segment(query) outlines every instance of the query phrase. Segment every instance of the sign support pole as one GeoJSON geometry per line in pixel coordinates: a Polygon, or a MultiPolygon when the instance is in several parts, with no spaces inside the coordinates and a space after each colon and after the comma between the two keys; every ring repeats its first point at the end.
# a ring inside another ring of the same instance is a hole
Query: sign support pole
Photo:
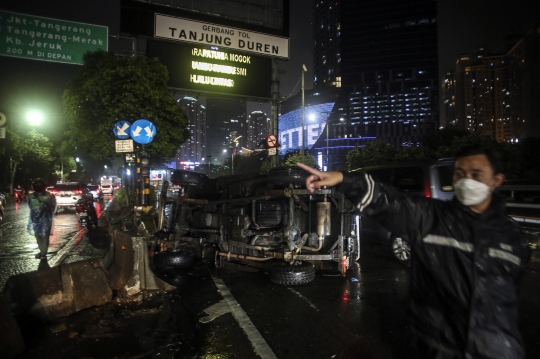
{"type": "MultiPolygon", "coordinates": [[[[273,57],[272,62],[272,90],[271,97],[272,95],[271,110],[270,133],[276,134],[279,139],[278,119],[279,109],[279,75],[277,59],[273,57]]],[[[271,168],[279,166],[279,155],[274,155],[276,156],[271,156],[271,168]]]]}

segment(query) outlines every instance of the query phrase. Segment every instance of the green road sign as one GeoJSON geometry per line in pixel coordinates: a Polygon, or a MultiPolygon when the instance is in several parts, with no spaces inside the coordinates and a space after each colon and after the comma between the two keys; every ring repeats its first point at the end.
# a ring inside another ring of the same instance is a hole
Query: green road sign
{"type": "Polygon", "coordinates": [[[108,51],[108,30],[107,26],[101,26],[54,19],[0,10],[0,55],[30,59],[83,65],[83,56],[86,52],[100,50],[108,51]]]}

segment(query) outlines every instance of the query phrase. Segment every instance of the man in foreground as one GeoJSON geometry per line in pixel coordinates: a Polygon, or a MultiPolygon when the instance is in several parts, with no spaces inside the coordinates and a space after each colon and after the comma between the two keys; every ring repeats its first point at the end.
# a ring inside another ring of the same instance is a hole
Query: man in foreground
{"type": "Polygon", "coordinates": [[[56,207],[56,200],[54,196],[46,190],[46,184],[42,179],[38,179],[33,182],[34,192],[28,197],[28,201],[30,210],[28,229],[29,233],[35,235],[40,253],[35,254],[35,258],[45,260],[47,259],[46,255],[48,251],[49,243],[49,239],[52,227],[52,222],[56,207]]]}
{"type": "Polygon", "coordinates": [[[456,197],[451,201],[447,201],[404,195],[391,186],[376,182],[366,173],[347,174],[339,172],[322,172],[302,164],[297,164],[311,174],[306,180],[306,186],[311,191],[326,186],[340,185],[340,190],[355,203],[362,214],[375,218],[385,227],[408,238],[412,246],[411,269],[411,326],[419,337],[419,348],[422,358],[483,358],[516,359],[525,357],[522,340],[517,328],[517,282],[528,260],[528,251],[520,227],[507,216],[503,199],[493,192],[504,180],[501,165],[496,153],[488,149],[474,147],[462,150],[456,157],[453,180],[456,197]]]}

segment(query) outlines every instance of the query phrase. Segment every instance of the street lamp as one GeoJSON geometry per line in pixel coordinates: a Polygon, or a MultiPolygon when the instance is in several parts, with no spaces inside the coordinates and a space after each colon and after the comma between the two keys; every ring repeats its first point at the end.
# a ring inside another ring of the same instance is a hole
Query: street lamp
{"type": "Polygon", "coordinates": [[[304,132],[305,112],[305,100],[304,93],[305,89],[304,82],[304,75],[307,70],[307,69],[304,63],[302,66],[301,89],[302,97],[302,121],[301,138],[302,144],[301,148],[301,152],[302,158],[304,155],[305,142],[304,139],[304,132]]]}
{"type": "Polygon", "coordinates": [[[27,114],[27,118],[31,125],[38,126],[43,122],[43,117],[42,113],[39,112],[34,110],[35,111],[31,111],[27,114]]]}
{"type": "Polygon", "coordinates": [[[233,142],[234,144],[234,148],[233,146],[231,157],[231,167],[232,173],[234,176],[234,158],[236,154],[237,147],[239,142],[238,140],[242,137],[242,135],[237,137],[236,137],[233,142]]]}

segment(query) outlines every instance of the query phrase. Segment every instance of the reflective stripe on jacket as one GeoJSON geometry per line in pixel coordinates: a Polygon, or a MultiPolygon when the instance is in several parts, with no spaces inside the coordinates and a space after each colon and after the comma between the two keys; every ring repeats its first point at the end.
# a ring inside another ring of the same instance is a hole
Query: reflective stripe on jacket
{"type": "Polygon", "coordinates": [[[518,306],[516,285],[528,259],[528,251],[520,226],[507,216],[504,201],[494,194],[489,208],[482,214],[477,214],[455,199],[446,201],[406,195],[389,185],[375,182],[367,173],[345,174],[340,190],[355,203],[363,214],[374,218],[395,234],[406,237],[412,245],[411,266],[411,293],[410,309],[413,329],[431,345],[457,353],[467,358],[519,359],[525,357],[521,336],[517,328],[518,306]]]}

